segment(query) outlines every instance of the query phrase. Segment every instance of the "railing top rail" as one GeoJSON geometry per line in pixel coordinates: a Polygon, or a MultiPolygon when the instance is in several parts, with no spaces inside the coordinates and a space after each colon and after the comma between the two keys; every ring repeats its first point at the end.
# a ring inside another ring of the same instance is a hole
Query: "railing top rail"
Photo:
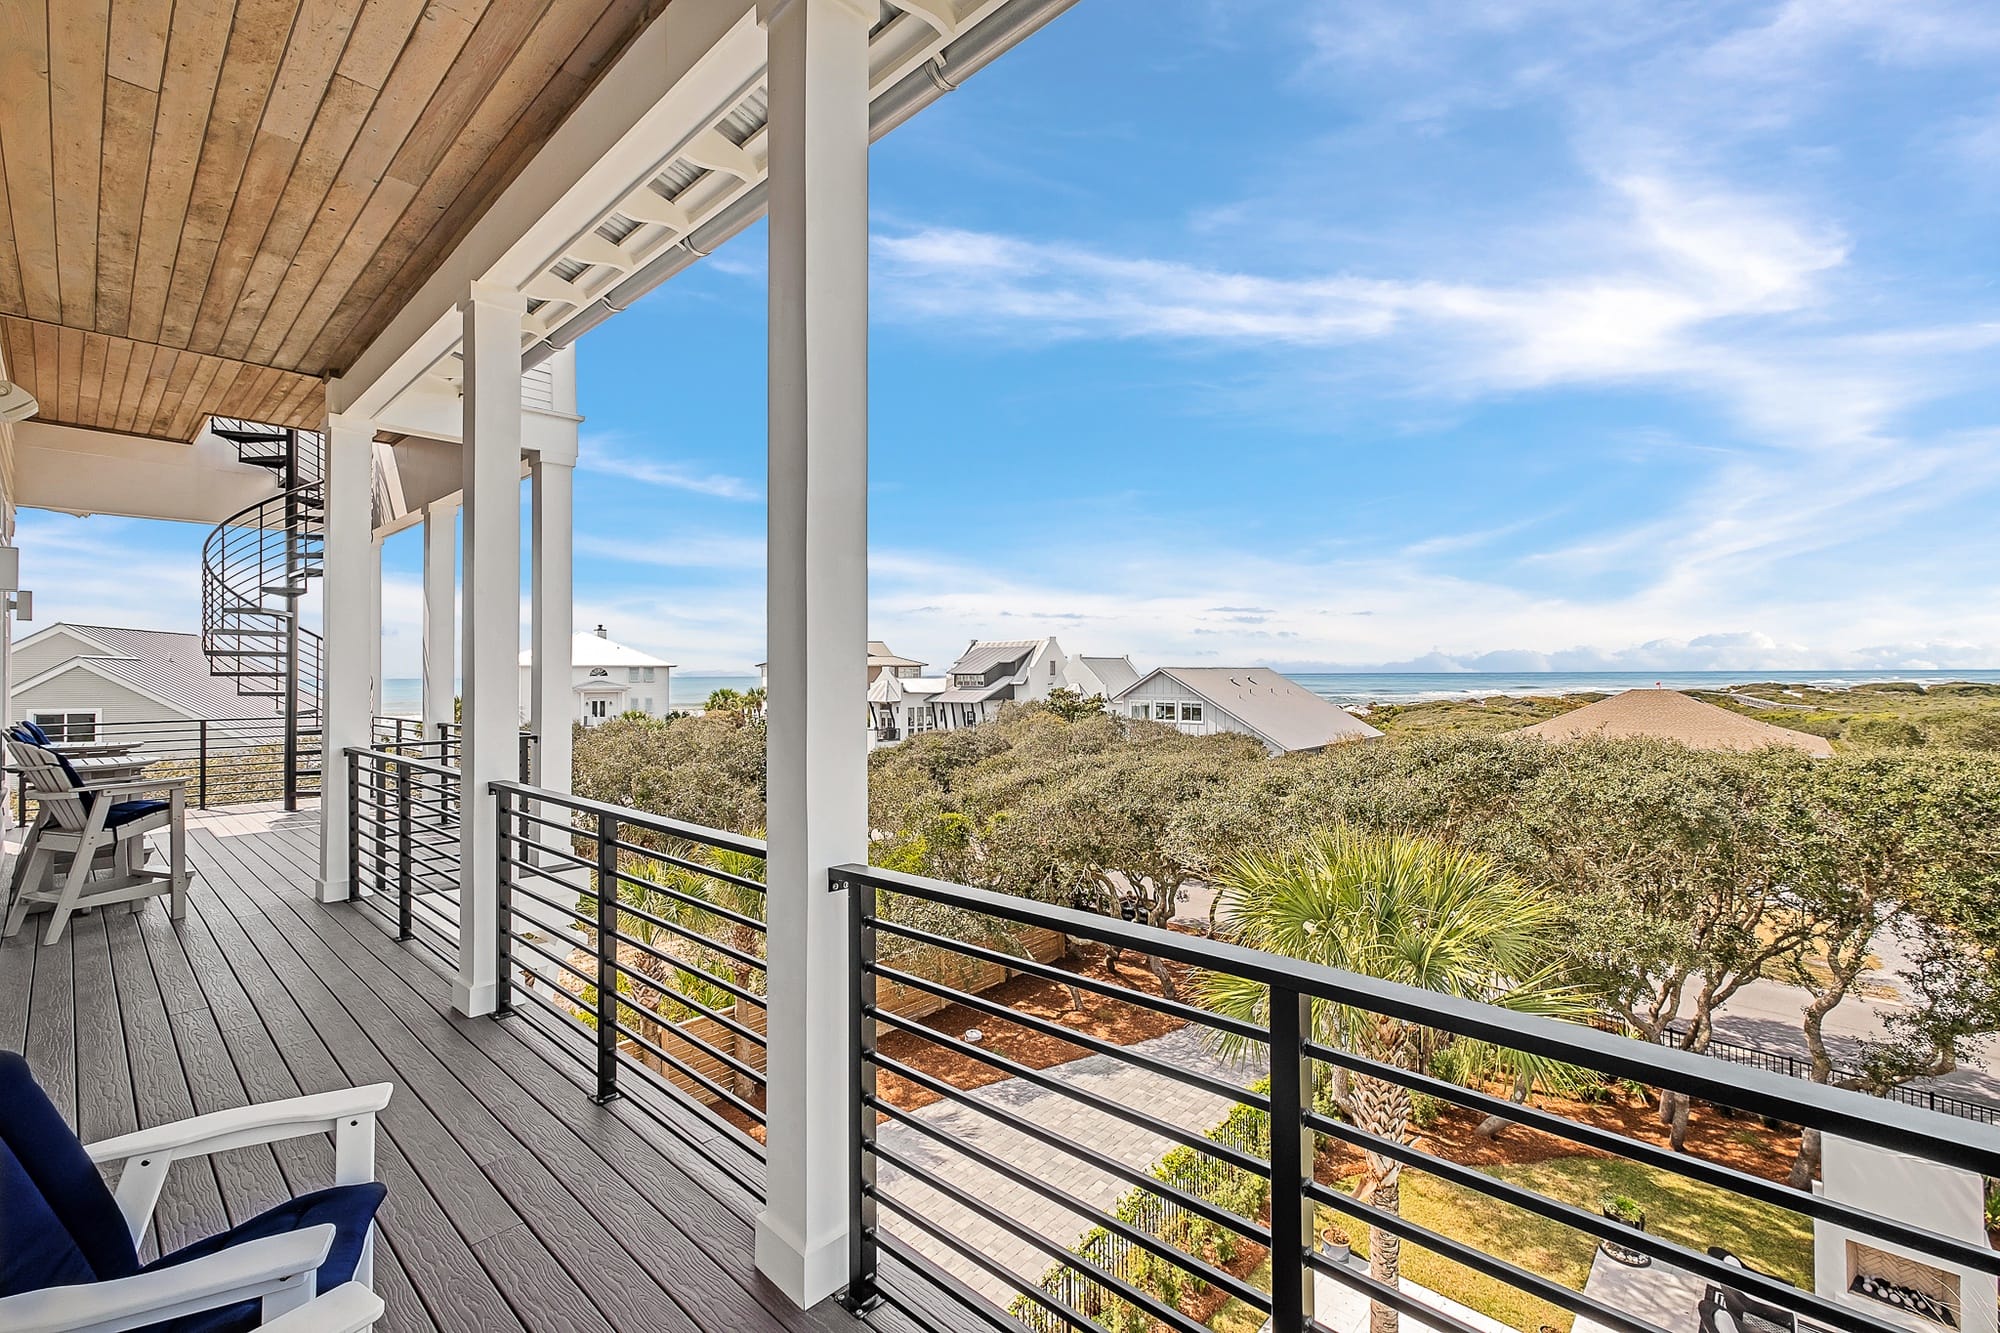
{"type": "Polygon", "coordinates": [[[454,778],[461,776],[461,770],[428,760],[367,747],[347,747],[343,754],[350,759],[362,758],[371,759],[386,764],[402,765],[413,770],[454,778]]]}
{"type": "Polygon", "coordinates": [[[582,812],[616,819],[622,825],[647,829],[664,835],[761,858],[766,855],[766,842],[761,839],[732,833],[514,781],[499,780],[490,784],[491,793],[513,795],[582,812]]]}
{"type": "Polygon", "coordinates": [[[1577,1023],[1515,1012],[1434,991],[1363,976],[1237,945],[940,880],[851,864],[833,868],[834,885],[859,884],[1155,956],[1535,1054],[1900,1151],[1907,1151],[1988,1175],[2000,1175],[2000,1128],[1962,1119],[1940,1126],[1937,1114],[1894,1101],[1641,1041],[1577,1023]]]}

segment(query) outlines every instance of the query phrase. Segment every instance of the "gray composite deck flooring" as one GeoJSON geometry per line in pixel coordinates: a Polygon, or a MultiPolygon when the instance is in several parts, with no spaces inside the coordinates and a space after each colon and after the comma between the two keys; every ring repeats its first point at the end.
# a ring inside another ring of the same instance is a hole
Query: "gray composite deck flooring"
{"type": "MultiPolygon", "coordinates": [[[[78,916],[56,946],[38,946],[38,920],[0,947],[0,1047],[22,1051],[52,1098],[86,1141],[233,1105],[383,1080],[397,1085],[378,1137],[378,1175],[388,1186],[375,1275],[388,1307],[383,1333],[629,1330],[830,1333],[863,1327],[830,1303],[801,1313],[754,1270],[751,1223],[760,1200],[762,1166],[700,1115],[666,1102],[593,1104],[582,1065],[523,1018],[465,1020],[449,1012],[449,979],[420,948],[395,942],[370,911],[312,900],[318,812],[245,808],[190,818],[190,859],[200,872],[185,921],[171,922],[163,901],[78,916]]],[[[176,1165],[160,1205],[152,1247],[175,1248],[331,1180],[331,1145],[313,1138],[176,1165]]],[[[902,1299],[867,1320],[885,1330],[987,1327],[987,1321],[913,1278],[895,1283],[902,1299]]]]}

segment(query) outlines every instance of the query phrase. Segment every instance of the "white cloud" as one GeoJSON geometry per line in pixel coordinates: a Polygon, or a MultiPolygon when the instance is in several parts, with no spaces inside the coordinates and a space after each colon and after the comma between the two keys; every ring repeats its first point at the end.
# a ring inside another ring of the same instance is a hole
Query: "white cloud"
{"type": "Polygon", "coordinates": [[[626,450],[623,437],[615,434],[595,434],[584,437],[579,446],[578,466],[586,470],[614,476],[648,485],[727,500],[754,501],[760,497],[759,488],[748,480],[728,474],[705,472],[649,454],[641,455],[626,450]]]}

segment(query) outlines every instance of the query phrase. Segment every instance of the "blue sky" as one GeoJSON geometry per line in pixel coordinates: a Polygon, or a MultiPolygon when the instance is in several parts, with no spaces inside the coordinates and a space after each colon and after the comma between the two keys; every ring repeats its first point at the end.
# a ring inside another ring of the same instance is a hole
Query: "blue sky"
{"type": "MultiPolygon", "coordinates": [[[[1082,0],[1075,10],[877,146],[873,160],[871,628],[904,653],[944,663],[970,638],[1059,634],[1067,648],[1162,663],[1594,669],[2000,666],[2000,375],[2000,9],[1989,3],[1857,0],[1749,4],[1534,0],[1289,4],[1277,0],[1082,0]]],[[[583,341],[579,367],[585,434],[578,483],[577,619],[698,671],[741,669],[762,656],[764,234],[760,226],[583,341]]],[[[75,566],[76,591],[42,573],[44,615],[193,625],[193,583],[170,570],[200,534],[27,515],[24,556],[41,542],[130,550],[149,569],[136,593],[75,566]]],[[[415,537],[390,548],[388,672],[416,669],[415,537]]]]}

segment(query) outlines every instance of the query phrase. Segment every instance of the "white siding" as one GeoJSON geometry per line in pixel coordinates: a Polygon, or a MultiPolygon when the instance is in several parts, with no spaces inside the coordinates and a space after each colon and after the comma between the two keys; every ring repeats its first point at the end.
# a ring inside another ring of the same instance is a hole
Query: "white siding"
{"type": "Polygon", "coordinates": [[[102,656],[104,650],[64,630],[52,630],[36,642],[16,647],[12,657],[12,679],[17,682],[29,680],[42,673],[80,656],[102,656]]]}
{"type": "MultiPolygon", "coordinates": [[[[16,691],[13,701],[15,717],[26,717],[37,711],[97,711],[101,722],[138,722],[179,718],[187,716],[123,685],[105,679],[79,666],[63,672],[30,690],[16,691]]],[[[16,667],[17,680],[26,678],[16,667]]]]}
{"type": "Polygon", "coordinates": [[[1162,674],[1142,682],[1120,697],[1113,710],[1131,718],[1133,704],[1146,704],[1151,714],[1162,701],[1174,704],[1176,716],[1172,724],[1186,735],[1205,735],[1226,732],[1256,734],[1232,715],[1194,694],[1172,678],[1162,674]],[[1197,722],[1180,721],[1181,707],[1187,704],[1200,705],[1202,718],[1197,722]]]}

